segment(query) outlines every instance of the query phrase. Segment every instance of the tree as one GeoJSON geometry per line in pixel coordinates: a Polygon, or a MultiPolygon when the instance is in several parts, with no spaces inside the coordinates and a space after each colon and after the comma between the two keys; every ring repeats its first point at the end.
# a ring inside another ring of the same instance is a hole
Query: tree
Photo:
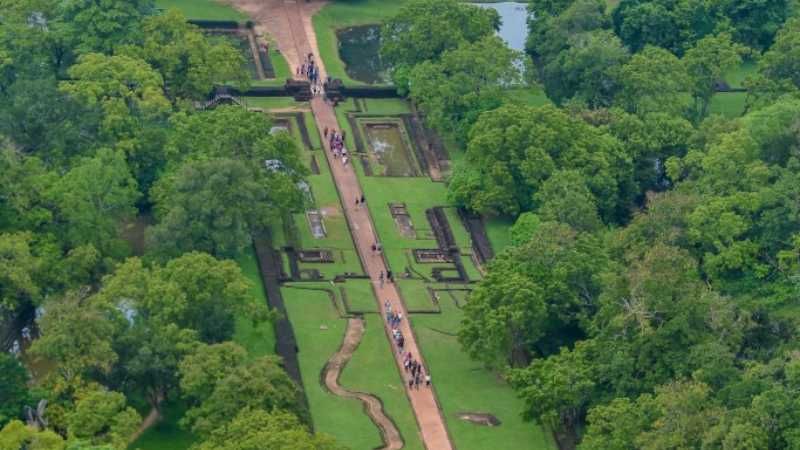
{"type": "Polygon", "coordinates": [[[214,379],[200,380],[194,375],[204,361],[214,360],[213,356],[206,356],[210,352],[218,354],[218,346],[200,346],[194,354],[187,356],[180,364],[182,394],[193,404],[181,422],[191,427],[192,431],[206,437],[244,409],[248,408],[270,410],[281,409],[305,416],[305,412],[300,402],[298,388],[281,367],[278,358],[273,356],[266,356],[225,368],[224,372],[217,364],[213,366],[220,376],[214,379]]]}
{"type": "Polygon", "coordinates": [[[293,415],[282,411],[269,412],[259,409],[245,409],[240,412],[228,423],[214,430],[206,440],[193,446],[191,450],[281,450],[285,449],[300,450],[342,450],[345,448],[335,443],[333,439],[327,436],[318,434],[311,434],[301,422],[293,415]]]}
{"type": "Polygon", "coordinates": [[[30,351],[33,356],[45,358],[57,364],[56,374],[69,383],[94,370],[107,373],[111,370],[112,364],[118,359],[112,348],[114,326],[108,319],[107,312],[80,294],[72,292],[60,299],[48,302],[45,306],[45,313],[38,321],[41,336],[33,342],[30,351]]]}
{"type": "Polygon", "coordinates": [[[37,282],[37,273],[41,268],[41,260],[32,254],[30,247],[32,237],[31,233],[17,233],[13,234],[0,234],[0,313],[4,315],[9,312],[13,313],[20,309],[38,304],[40,297],[41,289],[37,282]]]}
{"type": "Polygon", "coordinates": [[[114,48],[135,38],[140,32],[140,23],[145,14],[152,13],[154,6],[152,0],[109,1],[105,0],[87,0],[60,3],[60,19],[69,25],[69,35],[78,53],[84,54],[92,52],[111,53],[114,48]]]}
{"type": "Polygon", "coordinates": [[[588,425],[582,440],[578,448],[582,450],[636,450],[635,438],[652,423],[654,412],[640,408],[636,403],[625,397],[614,399],[607,404],[593,407],[588,412],[587,421],[588,425]]]}
{"type": "Polygon", "coordinates": [[[735,37],[737,41],[757,50],[764,50],[770,48],[776,33],[790,14],[792,7],[786,0],[745,0],[741,1],[730,1],[724,2],[725,14],[735,29],[735,37]]]}
{"type": "Polygon", "coordinates": [[[136,132],[141,128],[141,121],[159,119],[170,111],[170,104],[164,95],[164,81],[160,74],[143,60],[124,55],[107,56],[95,53],[90,53],[81,56],[76,64],[69,68],[70,80],[62,82],[60,86],[62,91],[91,107],[101,108],[104,117],[101,130],[106,136],[126,140],[134,139],[136,132]]]}
{"type": "Polygon", "coordinates": [[[164,92],[174,101],[179,98],[194,99],[204,99],[212,90],[215,83],[234,82],[243,92],[249,85],[249,76],[245,66],[244,57],[228,43],[224,42],[213,44],[209,42],[197,27],[189,23],[180,11],[172,9],[165,13],[146,17],[142,22],[143,41],[138,45],[125,47],[124,52],[146,61],[161,74],[164,81],[164,92]]]}
{"type": "Polygon", "coordinates": [[[29,402],[30,398],[27,386],[28,378],[27,372],[20,362],[13,356],[7,353],[0,353],[0,396],[3,400],[0,406],[0,426],[4,426],[12,420],[19,418],[22,414],[23,407],[29,402]]]}
{"type": "Polygon", "coordinates": [[[555,102],[560,104],[569,99],[575,99],[586,102],[588,106],[595,108],[610,105],[618,88],[615,70],[629,59],[629,54],[620,41],[612,32],[605,30],[598,30],[575,35],[569,40],[569,48],[562,51],[543,67],[543,83],[548,96],[555,102]]]}
{"type": "MultiPolygon", "coordinates": [[[[150,230],[149,239],[158,244],[161,252],[168,255],[194,250],[203,251],[219,256],[234,256],[251,243],[252,234],[267,229],[274,220],[300,204],[302,200],[295,183],[287,186],[281,191],[275,191],[263,182],[267,176],[259,172],[267,170],[261,165],[254,167],[242,161],[230,159],[214,159],[186,163],[173,175],[161,180],[154,188],[154,196],[159,223],[150,230]]],[[[292,175],[274,174],[276,180],[290,180],[292,175]]]]}
{"type": "Polygon", "coordinates": [[[74,156],[89,156],[84,153],[95,144],[101,117],[96,109],[82,105],[59,90],[55,79],[47,78],[38,79],[18,79],[9,86],[7,99],[0,104],[0,132],[12,140],[19,149],[29,154],[34,154],[46,161],[52,166],[65,164],[68,159],[74,156]]]}
{"type": "Polygon", "coordinates": [[[614,102],[631,113],[642,114],[653,112],[665,112],[676,116],[680,116],[686,113],[690,101],[689,78],[683,63],[675,55],[664,49],[648,46],[631,58],[629,62],[620,68],[618,81],[621,87],[614,102]]]}
{"type": "Polygon", "coordinates": [[[721,80],[727,72],[741,64],[744,47],[733,43],[729,34],[722,33],[714,36],[709,35],[698,41],[695,45],[684,54],[683,61],[692,82],[692,93],[695,103],[695,116],[698,120],[706,116],[711,99],[715,92],[716,83],[721,80]]]}
{"type": "Polygon", "coordinates": [[[85,440],[93,444],[109,444],[116,450],[126,450],[128,443],[128,439],[139,426],[141,418],[135,410],[126,406],[126,400],[124,395],[116,392],[103,390],[94,390],[79,395],[75,403],[75,409],[68,414],[69,432],[69,439],[85,440]]]}
{"type": "Polygon", "coordinates": [[[406,77],[410,69],[423,62],[436,60],[446,51],[453,50],[464,43],[472,43],[492,34],[499,26],[499,16],[494,10],[471,7],[454,0],[415,0],[403,6],[397,15],[385,22],[381,31],[381,57],[392,67],[395,84],[402,88],[407,87],[406,77]]]}
{"type": "Polygon", "coordinates": [[[493,266],[493,270],[482,280],[477,288],[472,291],[464,308],[465,317],[459,332],[459,339],[473,358],[494,366],[526,364],[534,351],[536,342],[544,335],[544,323],[547,317],[547,305],[540,286],[522,274],[511,271],[498,270],[498,266],[493,266]]]}
{"type": "Polygon", "coordinates": [[[519,82],[520,74],[515,62],[518,58],[517,53],[507,47],[499,37],[489,36],[476,42],[464,44],[454,49],[445,51],[437,61],[427,61],[417,65],[410,71],[409,78],[410,82],[409,95],[426,114],[426,122],[441,132],[449,134],[461,141],[481,113],[499,107],[506,95],[507,87],[519,82]]]}
{"type": "Polygon", "coordinates": [[[685,0],[678,2],[670,0],[622,0],[612,13],[615,32],[635,54],[649,45],[660,47],[678,55],[694,45],[695,41],[715,31],[726,22],[719,2],[706,2],[699,0],[685,0]]]}
{"type": "MultiPolygon", "coordinates": [[[[210,343],[222,342],[233,337],[235,316],[250,317],[255,321],[268,319],[266,306],[257,304],[250,293],[250,283],[235,262],[227,260],[222,261],[202,253],[188,253],[170,261],[164,266],[145,267],[139,258],[131,258],[118,266],[114,274],[106,277],[97,299],[114,308],[132,310],[139,317],[145,322],[143,332],[150,328],[168,326],[172,323],[178,327],[169,333],[173,334],[185,329],[195,331],[200,340],[210,343]]],[[[177,345],[183,340],[175,338],[172,342],[177,345]]]]}
{"type": "Polygon", "coordinates": [[[126,252],[119,239],[119,226],[122,221],[135,215],[135,203],[140,195],[135,181],[130,173],[124,157],[121,153],[101,148],[94,157],[84,159],[58,180],[47,193],[48,198],[56,211],[55,218],[58,227],[57,231],[68,245],[75,246],[90,244],[101,251],[103,255],[120,256],[126,252]]]}
{"type": "Polygon", "coordinates": [[[454,202],[481,213],[515,215],[520,212],[533,210],[533,197],[545,181],[558,169],[573,169],[583,172],[589,190],[595,195],[601,217],[610,222],[621,216],[618,211],[624,208],[631,178],[631,162],[616,139],[605,132],[550,106],[534,108],[520,105],[507,105],[495,110],[484,113],[470,132],[466,157],[474,172],[454,177],[449,184],[449,197],[454,202]]]}
{"type": "Polygon", "coordinates": [[[575,426],[589,404],[595,388],[591,366],[586,359],[584,347],[580,342],[573,351],[563,347],[560,353],[546,359],[536,360],[527,367],[514,370],[511,374],[511,382],[525,403],[523,414],[529,420],[533,419],[554,429],[558,429],[563,424],[570,428],[575,426]]]}
{"type": "Polygon", "coordinates": [[[588,189],[584,178],[580,172],[572,170],[554,172],[552,176],[545,181],[534,197],[535,202],[538,206],[537,211],[542,220],[560,222],[568,225],[578,231],[597,231],[602,225],[593,194],[588,189]]]}
{"type": "Polygon", "coordinates": [[[795,17],[788,20],[776,35],[774,43],[759,61],[759,74],[764,78],[774,83],[788,82],[795,88],[800,89],[800,18],[795,17]]]}
{"type": "Polygon", "coordinates": [[[18,420],[13,420],[0,429],[0,448],[11,450],[65,450],[65,445],[64,440],[55,432],[48,430],[39,430],[34,427],[28,426],[18,420]]]}

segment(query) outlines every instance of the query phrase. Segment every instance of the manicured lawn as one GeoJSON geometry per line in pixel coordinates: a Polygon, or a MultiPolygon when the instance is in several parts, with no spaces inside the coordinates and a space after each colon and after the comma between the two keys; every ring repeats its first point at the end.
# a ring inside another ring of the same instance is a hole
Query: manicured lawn
{"type": "Polygon", "coordinates": [[[508,218],[500,217],[495,217],[491,218],[488,218],[484,221],[487,234],[495,254],[499,254],[503,249],[511,245],[511,237],[510,228],[513,224],[513,220],[508,218]]]}
{"type": "Polygon", "coordinates": [[[254,107],[263,108],[264,110],[285,109],[306,109],[310,107],[307,102],[295,102],[293,98],[289,97],[242,97],[247,107],[254,107]]]}
{"type": "MultiPolygon", "coordinates": [[[[254,358],[275,353],[275,339],[274,328],[271,322],[265,322],[254,324],[248,317],[237,317],[236,326],[233,340],[247,350],[250,357],[254,358]]],[[[236,259],[244,275],[251,281],[251,294],[258,304],[267,307],[267,301],[254,250],[250,248],[236,259]]]]}
{"type": "Polygon", "coordinates": [[[709,109],[709,114],[719,114],[731,118],[739,117],[744,113],[747,93],[743,92],[722,92],[714,94],[709,109]]]}
{"type": "MultiPolygon", "coordinates": [[[[349,389],[367,392],[377,396],[382,400],[385,410],[398,427],[405,442],[404,450],[422,450],[423,448],[416,421],[407,397],[404,391],[403,380],[393,359],[391,349],[379,315],[367,315],[366,319],[366,330],[362,341],[349,364],[345,369],[340,379],[342,385],[349,389]]],[[[368,448],[352,446],[353,449],[368,448]]]]}
{"type": "Polygon", "coordinates": [[[247,21],[247,16],[230,6],[218,0],[156,0],[156,7],[166,9],[175,8],[181,11],[188,19],[203,20],[224,20],[247,21]]]}
{"type": "MultiPolygon", "coordinates": [[[[282,289],[288,315],[292,323],[300,350],[298,354],[301,372],[313,419],[315,430],[332,435],[341,443],[355,449],[375,448],[381,443],[378,430],[362,410],[362,405],[358,401],[334,396],[324,389],[321,383],[321,372],[326,362],[340,347],[346,326],[346,321],[341,318],[331,304],[328,296],[325,292],[287,287],[282,289]]],[[[313,286],[308,283],[302,286],[313,286]]]]}
{"type": "Polygon", "coordinates": [[[330,2],[318,13],[313,17],[313,23],[317,37],[319,50],[329,76],[342,79],[348,85],[363,85],[364,83],[350,79],[347,75],[344,64],[339,56],[338,41],[335,30],[358,25],[373,24],[381,23],[398,12],[406,0],[352,0],[344,2],[330,2]]]}
{"type": "Polygon", "coordinates": [[[556,448],[551,437],[535,424],[523,421],[520,416],[523,404],[507,384],[496,374],[485,370],[481,364],[471,360],[461,348],[456,335],[462,315],[452,300],[443,297],[441,303],[443,315],[412,315],[412,322],[425,358],[455,446],[460,450],[489,450],[497,448],[545,450],[556,448]],[[462,412],[481,412],[494,414],[501,422],[499,427],[488,427],[471,424],[458,418],[457,414],[462,412]]]}

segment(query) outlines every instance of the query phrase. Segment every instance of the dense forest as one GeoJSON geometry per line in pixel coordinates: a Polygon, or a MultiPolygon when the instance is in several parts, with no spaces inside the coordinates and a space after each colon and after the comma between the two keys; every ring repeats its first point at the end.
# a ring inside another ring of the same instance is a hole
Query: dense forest
{"type": "Polygon", "coordinates": [[[459,336],[471,356],[504,373],[527,404],[523,415],[552,429],[564,444],[584,449],[787,449],[800,447],[800,355],[797,343],[800,257],[800,20],[793,4],[780,0],[757,1],[625,0],[611,6],[596,0],[537,0],[531,3],[527,55],[513,54],[494,35],[496,15],[454,2],[415,2],[384,27],[383,56],[392,64],[395,81],[426,113],[429,124],[465,148],[465,159],[448,185],[452,202],[479,213],[513,218],[512,245],[497,256],[469,300],[459,336]],[[745,62],[758,67],[744,82],[747,98],[745,115],[730,118],[708,112],[715,92],[728,89],[723,78],[745,62]],[[523,80],[537,84],[552,104],[530,106],[516,95],[523,80]],[[523,75],[513,61],[528,58],[523,75]]]}
{"type": "MultiPolygon", "coordinates": [[[[383,26],[381,55],[399,92],[410,99],[460,157],[447,186],[451,203],[482,215],[512,220],[512,244],[497,255],[465,305],[459,340],[472,357],[503,375],[525,401],[524,417],[551,429],[563,445],[583,450],[684,449],[800,449],[800,349],[797,336],[800,293],[800,15],[791,0],[533,0],[526,53],[516,53],[497,36],[498,14],[453,0],[411,0],[383,26]],[[757,68],[744,79],[745,113],[732,117],[711,113],[713,96],[730,88],[724,78],[747,63],[757,68]],[[539,105],[526,99],[536,90],[547,96],[539,105]]],[[[275,314],[250,296],[250,283],[231,259],[279,218],[305,205],[299,183],[307,174],[292,138],[272,133],[269,118],[237,107],[196,108],[218,82],[248,87],[243,56],[227,43],[208,40],[177,11],[157,11],[151,0],[0,0],[0,331],[4,349],[18,325],[36,323],[37,336],[25,350],[26,357],[48,366],[33,382],[17,357],[0,352],[0,449],[123,450],[144,419],[135,404],[157,412],[166,399],[180,398],[189,407],[181,422],[199,438],[193,450],[256,448],[340,449],[330,437],[309,431],[309,411],[276,356],[254,356],[232,341],[237,316],[268,322],[275,314]],[[146,253],[136,256],[124,230],[149,217],[146,253]],[[22,410],[47,403],[38,427],[26,426],[22,410]],[[281,160],[281,169],[265,168],[264,160],[281,160]]]]}
{"type": "Polygon", "coordinates": [[[255,357],[231,341],[236,316],[271,321],[273,313],[251,296],[249,282],[234,261],[222,259],[236,254],[275,218],[303,204],[304,198],[297,185],[307,171],[298,161],[296,144],[284,134],[272,136],[269,118],[232,106],[203,111],[195,107],[219,81],[247,85],[243,57],[225,42],[210,42],[177,11],[158,12],[150,0],[116,1],[0,0],[0,319],[4,349],[9,347],[10,331],[36,319],[38,337],[25,351],[28,360],[46,365],[32,383],[17,357],[0,352],[0,449],[75,450],[125,449],[143,419],[132,405],[144,403],[155,412],[167,398],[180,399],[189,406],[183,422],[199,439],[194,449],[231,449],[247,443],[268,448],[339,448],[329,438],[309,433],[309,418],[298,389],[274,356],[255,357]],[[137,217],[155,217],[148,231],[148,253],[134,258],[130,242],[122,237],[137,217]],[[263,160],[281,159],[282,170],[267,170],[263,160]],[[35,413],[23,417],[23,406],[30,406],[35,413]],[[22,419],[37,421],[38,427],[27,426],[22,419]]]}

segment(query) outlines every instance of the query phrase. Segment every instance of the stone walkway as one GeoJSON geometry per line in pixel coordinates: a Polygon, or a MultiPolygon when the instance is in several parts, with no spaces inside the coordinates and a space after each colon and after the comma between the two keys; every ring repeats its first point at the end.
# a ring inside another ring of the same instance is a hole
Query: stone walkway
{"type": "MultiPolygon", "coordinates": [[[[231,0],[232,3],[249,14],[258,22],[257,31],[270,34],[277,42],[278,47],[287,59],[293,73],[305,59],[305,55],[312,53],[319,68],[321,81],[327,78],[327,74],[318,52],[316,38],[311,19],[324,3],[299,0],[231,0]]],[[[367,273],[371,278],[373,290],[381,310],[381,318],[386,316],[384,302],[388,300],[393,312],[400,312],[407,318],[407,310],[394,284],[379,285],[379,273],[388,271],[383,255],[374,255],[370,247],[379,240],[367,207],[356,208],[354,200],[364,194],[367,202],[371,201],[368,193],[363,193],[356,174],[351,165],[345,166],[331,154],[327,139],[323,139],[326,155],[357,250],[367,273]]],[[[453,448],[434,392],[431,388],[409,389],[405,379],[405,389],[416,417],[425,447],[429,450],[449,450],[453,448]]],[[[321,136],[324,129],[340,130],[334,109],[320,97],[316,97],[310,102],[321,136]]],[[[425,373],[429,373],[428,365],[424,361],[414,334],[408,320],[403,320],[399,328],[405,338],[405,349],[424,365],[425,373]]],[[[382,320],[387,337],[393,350],[395,346],[388,323],[382,320]]],[[[400,355],[393,351],[399,374],[405,374],[400,355]]],[[[431,373],[432,383],[436,383],[436,373],[431,373]]]]}

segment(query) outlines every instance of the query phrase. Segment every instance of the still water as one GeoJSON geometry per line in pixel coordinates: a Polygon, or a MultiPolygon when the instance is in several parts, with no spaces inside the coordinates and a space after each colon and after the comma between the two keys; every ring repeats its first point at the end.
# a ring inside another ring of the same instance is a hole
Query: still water
{"type": "Polygon", "coordinates": [[[348,76],[355,80],[371,84],[388,82],[386,71],[379,54],[380,48],[380,25],[363,25],[344,29],[337,31],[340,57],[345,64],[348,76]]]}
{"type": "Polygon", "coordinates": [[[481,3],[475,4],[480,7],[494,9],[499,13],[502,23],[498,34],[513,50],[524,51],[528,32],[527,20],[528,18],[527,4],[516,2],[500,2],[498,3],[481,3]]]}

